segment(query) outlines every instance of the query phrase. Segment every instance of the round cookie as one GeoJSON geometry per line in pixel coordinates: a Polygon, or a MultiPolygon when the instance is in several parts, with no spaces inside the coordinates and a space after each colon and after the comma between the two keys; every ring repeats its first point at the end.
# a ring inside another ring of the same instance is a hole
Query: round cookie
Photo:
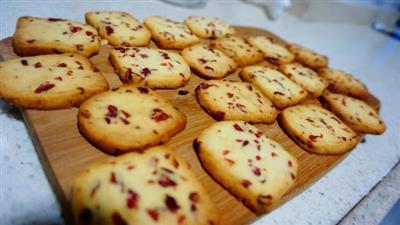
{"type": "Polygon", "coordinates": [[[146,18],[144,22],[145,26],[149,29],[152,34],[152,38],[156,43],[158,47],[165,49],[181,49],[199,42],[201,40],[196,36],[182,23],[178,22],[159,16],[151,16],[146,18]]]}
{"type": "Polygon", "coordinates": [[[319,75],[328,81],[329,85],[328,89],[334,92],[343,94],[358,98],[364,99],[368,97],[369,93],[367,87],[363,83],[356,79],[351,75],[341,70],[328,68],[325,68],[318,70],[319,75]]]}
{"type": "Polygon", "coordinates": [[[228,24],[218,18],[214,17],[192,16],[188,16],[190,17],[185,18],[184,23],[194,34],[201,38],[219,38],[229,34],[234,34],[235,32],[234,28],[232,27],[228,24]]]}
{"type": "Polygon", "coordinates": [[[140,47],[119,47],[111,50],[109,59],[123,83],[140,83],[143,85],[153,89],[162,88],[177,88],[185,86],[189,80],[191,75],[191,71],[190,68],[183,58],[183,57],[176,53],[170,51],[140,47]]]}
{"type": "Polygon", "coordinates": [[[252,210],[257,213],[264,213],[272,209],[279,201],[285,192],[292,186],[297,175],[298,164],[296,158],[290,154],[276,142],[264,136],[262,132],[255,127],[242,121],[223,121],[214,124],[202,132],[195,143],[199,157],[203,166],[214,179],[225,187],[230,192],[252,210]]]}
{"type": "Polygon", "coordinates": [[[244,80],[252,83],[260,89],[267,98],[271,100],[278,109],[282,109],[287,107],[298,103],[303,100],[307,97],[307,92],[302,88],[288,78],[283,74],[276,70],[261,66],[247,66],[249,67],[244,67],[240,73],[240,77],[244,80]]]}
{"type": "Polygon", "coordinates": [[[104,151],[110,154],[118,154],[131,151],[141,151],[146,148],[164,143],[185,128],[186,123],[186,119],[185,115],[156,93],[147,88],[133,85],[129,85],[114,90],[97,95],[87,100],[80,106],[78,116],[78,125],[81,132],[89,141],[104,151]]]}
{"type": "Polygon", "coordinates": [[[298,63],[292,63],[294,64],[289,64],[281,65],[279,69],[282,73],[284,73],[287,77],[303,88],[308,92],[311,97],[319,97],[328,86],[329,85],[327,81],[323,78],[319,76],[316,72],[309,68],[305,67],[298,63]]]}
{"type": "Polygon", "coordinates": [[[267,60],[274,64],[283,64],[292,62],[294,59],[294,55],[287,49],[283,46],[277,43],[271,38],[264,36],[253,36],[255,37],[250,37],[246,40],[254,46],[262,51],[264,55],[267,60]]]}
{"type": "Polygon", "coordinates": [[[100,48],[100,43],[98,34],[95,28],[89,25],[74,21],[57,18],[44,18],[23,16],[19,18],[17,22],[16,30],[12,38],[14,51],[20,56],[30,56],[46,54],[67,53],[77,53],[87,57],[97,54],[100,48]]]}
{"type": "Polygon", "coordinates": [[[145,28],[141,23],[127,12],[113,11],[98,11],[96,12],[89,12],[85,14],[86,22],[94,27],[99,31],[99,35],[103,38],[107,40],[111,45],[116,46],[145,46],[150,43],[151,35],[150,31],[145,28]]]}
{"type": "Polygon", "coordinates": [[[149,148],[143,153],[128,153],[99,164],[91,166],[80,174],[75,180],[72,190],[72,199],[71,203],[76,225],[123,225],[152,224],[175,225],[179,224],[194,225],[202,225],[219,224],[219,216],[215,206],[193,172],[189,168],[188,164],[170,149],[164,146],[149,148]]]}
{"type": "Polygon", "coordinates": [[[280,125],[293,141],[295,141],[299,146],[308,151],[313,153],[325,155],[341,154],[351,150],[357,145],[361,137],[338,118],[334,114],[318,105],[310,104],[306,105],[298,105],[287,108],[280,113],[278,119],[280,125]]]}
{"type": "Polygon", "coordinates": [[[287,47],[295,56],[296,61],[300,62],[306,66],[316,70],[322,68],[324,68],[328,66],[328,57],[317,53],[311,50],[296,44],[289,44],[287,47]]]}
{"type": "Polygon", "coordinates": [[[182,51],[182,55],[185,60],[194,71],[198,75],[206,79],[221,79],[228,75],[236,70],[237,65],[232,59],[227,56],[222,52],[214,47],[208,44],[201,43],[190,47],[186,48],[182,51]]]}
{"type": "Polygon", "coordinates": [[[353,130],[364,133],[377,134],[382,134],[386,128],[384,123],[379,117],[378,113],[373,108],[363,101],[358,99],[341,94],[331,93],[326,91],[322,96],[322,99],[326,104],[330,110],[343,120],[346,124],[350,126],[353,130]]]}
{"type": "Polygon", "coordinates": [[[108,83],[102,75],[88,59],[78,54],[58,54],[56,55],[47,55],[27,57],[0,62],[0,96],[7,101],[20,107],[24,108],[45,110],[54,109],[63,109],[78,106],[86,99],[95,94],[108,90],[108,83]]]}
{"type": "Polygon", "coordinates": [[[235,36],[229,36],[220,38],[213,42],[216,48],[235,61],[239,67],[255,64],[263,60],[264,58],[263,54],[261,51],[245,41],[243,38],[235,36]]]}
{"type": "Polygon", "coordinates": [[[271,101],[263,95],[261,91],[251,84],[243,82],[219,80],[211,80],[201,83],[196,89],[196,97],[199,103],[207,113],[217,120],[241,120],[254,123],[273,123],[276,119],[277,111],[271,101]]]}

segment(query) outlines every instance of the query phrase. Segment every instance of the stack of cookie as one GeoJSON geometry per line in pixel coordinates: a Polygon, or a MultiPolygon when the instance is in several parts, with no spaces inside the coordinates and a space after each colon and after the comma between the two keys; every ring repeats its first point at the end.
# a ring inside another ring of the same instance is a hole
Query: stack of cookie
{"type": "Polygon", "coordinates": [[[85,14],[87,24],[55,18],[20,17],[13,39],[13,48],[20,58],[0,63],[0,94],[2,98],[22,108],[44,110],[79,107],[77,121],[80,132],[94,146],[111,155],[121,155],[112,160],[93,166],[77,177],[73,190],[72,206],[77,224],[219,224],[219,217],[214,204],[189,168],[186,162],[167,147],[161,146],[185,128],[187,121],[186,115],[154,89],[177,89],[187,85],[193,73],[198,76],[199,81],[194,91],[198,103],[216,122],[200,133],[194,141],[194,146],[203,167],[215,180],[256,213],[264,213],[272,209],[295,182],[299,165],[298,160],[275,141],[267,137],[251,123],[271,124],[276,121],[292,140],[305,150],[317,154],[342,154],[356,147],[363,133],[382,134],[386,127],[376,111],[364,101],[369,95],[367,87],[344,71],[328,68],[328,58],[296,44],[286,45],[283,41],[267,36],[239,36],[233,27],[217,18],[191,16],[180,22],[157,16],[150,16],[142,23],[127,12],[103,11],[85,14]],[[109,60],[121,82],[120,86],[109,91],[109,83],[88,58],[98,53],[102,42],[110,45],[109,60]],[[238,73],[241,81],[225,80],[238,73]]]}

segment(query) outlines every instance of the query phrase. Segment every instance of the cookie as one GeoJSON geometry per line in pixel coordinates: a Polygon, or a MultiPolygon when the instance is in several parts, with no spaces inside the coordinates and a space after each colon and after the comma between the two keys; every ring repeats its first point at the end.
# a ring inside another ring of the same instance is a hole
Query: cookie
{"type": "Polygon", "coordinates": [[[214,204],[189,167],[188,163],[167,147],[161,146],[148,149],[143,153],[129,153],[90,167],[77,176],[73,184],[71,205],[76,225],[105,225],[154,224],[175,225],[179,224],[196,225],[202,225],[219,224],[219,216],[214,204]]]}
{"type": "Polygon", "coordinates": [[[281,109],[285,108],[292,105],[296,104],[303,100],[307,97],[307,92],[302,88],[288,78],[283,74],[276,70],[261,66],[249,66],[243,68],[240,73],[240,77],[244,80],[252,83],[260,89],[267,98],[271,100],[274,104],[276,108],[281,109]]]}
{"type": "Polygon", "coordinates": [[[251,84],[243,82],[218,80],[209,80],[211,81],[202,82],[195,90],[196,97],[199,103],[207,113],[217,120],[241,120],[254,123],[273,123],[275,120],[278,112],[269,99],[264,96],[261,91],[251,84]]]}
{"type": "Polygon", "coordinates": [[[349,126],[354,130],[360,132],[364,133],[377,134],[382,134],[385,130],[385,123],[380,119],[376,110],[363,101],[358,99],[341,94],[331,93],[327,91],[322,95],[323,102],[324,101],[330,110],[334,113],[340,118],[349,126]]]}
{"type": "Polygon", "coordinates": [[[247,123],[240,121],[222,121],[214,124],[202,132],[195,143],[200,160],[203,166],[213,178],[254,212],[259,213],[264,213],[272,209],[279,201],[283,195],[294,183],[297,173],[298,164],[295,158],[276,142],[264,136],[262,132],[255,127],[247,123]]]}
{"type": "Polygon", "coordinates": [[[98,53],[100,47],[100,43],[97,31],[92,26],[73,21],[56,18],[42,18],[25,16],[19,18],[17,22],[16,30],[12,38],[13,46],[15,53],[21,56],[31,56],[44,54],[65,53],[78,53],[86,57],[89,57],[98,53]]]}
{"type": "Polygon", "coordinates": [[[280,113],[278,119],[280,125],[284,130],[299,146],[308,151],[317,154],[327,155],[340,154],[347,152],[354,148],[360,140],[360,136],[338,118],[334,114],[318,105],[310,104],[305,105],[298,105],[287,108],[280,113]]]}
{"type": "Polygon", "coordinates": [[[311,97],[319,97],[327,87],[329,85],[327,81],[323,78],[319,76],[316,72],[309,68],[303,66],[297,63],[292,63],[294,64],[289,64],[281,65],[279,69],[283,73],[293,81],[307,91],[311,97]]]}
{"type": "Polygon", "coordinates": [[[98,11],[96,12],[89,12],[85,14],[86,22],[94,27],[99,31],[99,35],[103,38],[107,40],[111,45],[116,46],[146,46],[150,43],[151,35],[150,31],[146,28],[136,19],[127,12],[113,11],[98,11]]]}
{"type": "Polygon", "coordinates": [[[88,59],[78,54],[58,54],[56,55],[47,55],[26,57],[0,62],[0,96],[7,101],[22,108],[47,110],[52,109],[60,109],[69,108],[80,105],[86,99],[95,94],[108,90],[108,83],[101,74],[88,59]]]}
{"type": "Polygon", "coordinates": [[[110,154],[114,155],[131,151],[141,151],[146,148],[164,143],[172,137],[184,129],[186,123],[186,119],[185,115],[156,93],[147,88],[133,85],[128,85],[117,89],[94,96],[83,103],[79,108],[78,121],[79,128],[81,132],[89,141],[102,150],[110,154]]]}
{"type": "Polygon", "coordinates": [[[318,71],[319,75],[328,81],[329,85],[328,89],[333,92],[340,93],[354,97],[364,99],[368,97],[369,93],[367,87],[362,83],[351,75],[341,70],[334,69],[328,68],[323,68],[318,71]]]}
{"type": "Polygon", "coordinates": [[[145,26],[149,29],[152,34],[152,38],[160,48],[167,49],[182,49],[188,46],[196,43],[200,41],[198,37],[191,33],[191,31],[182,23],[171,20],[163,17],[157,16],[153,16],[146,18],[144,22],[145,26]]]}
{"type": "Polygon", "coordinates": [[[239,67],[255,64],[263,60],[264,58],[263,54],[261,51],[245,41],[243,38],[235,36],[228,36],[226,37],[220,38],[213,42],[216,48],[223,52],[226,55],[231,58],[236,62],[239,67]]]}
{"type": "Polygon", "coordinates": [[[328,66],[328,57],[317,53],[311,50],[296,44],[290,44],[286,47],[295,55],[296,62],[297,61],[308,67],[315,69],[317,69],[324,68],[328,66]]]}
{"type": "Polygon", "coordinates": [[[218,18],[214,17],[192,16],[188,16],[190,17],[185,18],[184,23],[194,34],[201,38],[219,38],[229,34],[234,34],[235,32],[234,28],[232,27],[228,24],[218,18]]]}
{"type": "Polygon", "coordinates": [[[246,40],[251,44],[262,51],[266,59],[270,62],[274,64],[283,64],[292,62],[294,59],[294,55],[287,49],[283,46],[279,44],[271,38],[264,36],[253,36],[255,37],[250,37],[246,40]]]}
{"type": "Polygon", "coordinates": [[[142,82],[142,84],[152,89],[161,88],[178,88],[186,85],[190,78],[191,74],[191,70],[183,58],[177,53],[163,50],[146,48],[144,47],[119,47],[111,50],[109,59],[123,83],[137,83],[142,82]]]}
{"type": "Polygon", "coordinates": [[[210,45],[201,43],[184,49],[182,52],[182,56],[183,56],[185,60],[194,71],[198,75],[206,79],[220,79],[235,71],[237,67],[236,63],[222,52],[210,45]]]}

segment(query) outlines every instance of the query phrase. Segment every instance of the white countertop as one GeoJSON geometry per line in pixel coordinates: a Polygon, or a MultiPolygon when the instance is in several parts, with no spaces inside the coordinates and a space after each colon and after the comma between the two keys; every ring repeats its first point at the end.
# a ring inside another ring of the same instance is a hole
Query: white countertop
{"type": "MultiPolygon", "coordinates": [[[[130,12],[141,20],[150,15],[162,15],[178,21],[191,14],[216,16],[232,24],[253,26],[267,29],[290,41],[296,42],[330,56],[330,66],[348,71],[364,82],[372,93],[382,101],[381,114],[388,127],[387,131],[381,136],[366,135],[366,143],[361,144],[342,162],[334,169],[316,183],[301,194],[281,207],[258,220],[255,224],[324,224],[335,224],[355,206],[391,169],[400,159],[400,42],[373,31],[369,26],[350,24],[306,22],[288,14],[283,14],[277,22],[269,21],[261,8],[241,2],[231,1],[209,1],[205,8],[193,10],[171,6],[160,2],[140,1],[103,1],[98,2],[86,1],[1,1],[1,31],[0,36],[1,40],[13,34],[17,17],[25,15],[48,17],[59,17],[83,21],[84,12],[92,10],[124,10],[130,12]]],[[[0,135],[1,173],[0,224],[6,225],[35,224],[63,224],[58,204],[45,176],[25,126],[17,110],[0,100],[0,135]]]]}

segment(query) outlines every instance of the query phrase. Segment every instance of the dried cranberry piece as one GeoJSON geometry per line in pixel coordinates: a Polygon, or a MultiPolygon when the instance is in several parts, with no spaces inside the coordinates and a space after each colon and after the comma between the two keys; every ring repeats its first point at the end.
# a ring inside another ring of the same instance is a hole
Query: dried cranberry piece
{"type": "Polygon", "coordinates": [[[135,192],[131,190],[128,190],[128,194],[127,201],[126,203],[128,208],[136,208],[137,206],[138,194],[135,192]]]}
{"type": "Polygon", "coordinates": [[[205,64],[207,61],[207,60],[203,58],[199,58],[198,60],[201,64],[205,64]]]}
{"type": "Polygon", "coordinates": [[[62,63],[58,64],[58,67],[67,67],[67,64],[65,63],[62,63]]]}
{"type": "Polygon", "coordinates": [[[35,69],[36,68],[38,68],[42,67],[42,66],[41,62],[38,62],[34,64],[35,69]]]}
{"type": "Polygon", "coordinates": [[[323,138],[323,134],[318,135],[314,135],[310,134],[309,137],[309,139],[313,142],[315,142],[317,138],[323,138]]]}
{"type": "Polygon", "coordinates": [[[242,104],[238,103],[236,103],[237,109],[238,107],[240,111],[241,109],[241,111],[246,113],[248,111],[244,110],[246,109],[246,106],[242,104]]]}
{"type": "Polygon", "coordinates": [[[253,168],[252,172],[257,176],[260,176],[261,175],[261,171],[258,167],[254,167],[256,168],[253,168]]]}
{"type": "Polygon", "coordinates": [[[115,117],[113,118],[117,117],[118,113],[118,108],[113,105],[108,105],[107,110],[108,108],[108,111],[106,115],[106,116],[113,117],[115,117]]]}
{"type": "Polygon", "coordinates": [[[152,209],[154,210],[147,210],[148,215],[155,221],[159,220],[158,219],[158,215],[159,215],[157,211],[158,210],[152,209]]]}
{"type": "Polygon", "coordinates": [[[34,92],[36,93],[40,93],[48,90],[54,87],[55,85],[51,83],[45,83],[41,84],[36,88],[34,92]]]}
{"type": "Polygon", "coordinates": [[[274,95],[282,95],[280,96],[286,95],[284,93],[277,91],[273,92],[274,95]]]}
{"type": "Polygon", "coordinates": [[[278,156],[275,152],[271,152],[271,156],[274,157],[278,156]]]}
{"type": "Polygon", "coordinates": [[[144,87],[138,87],[139,92],[143,94],[148,94],[149,93],[149,89],[144,87]]]}
{"type": "Polygon", "coordinates": [[[112,215],[112,220],[114,225],[128,225],[127,223],[121,216],[118,212],[114,212],[112,215]]]}
{"type": "Polygon", "coordinates": [[[170,59],[169,55],[165,52],[160,52],[162,57],[165,59],[170,59]]]}
{"type": "Polygon", "coordinates": [[[200,89],[206,89],[212,86],[217,86],[213,84],[201,83],[199,86],[200,89]]]}
{"type": "Polygon", "coordinates": [[[230,153],[230,151],[228,150],[224,150],[223,153],[223,155],[226,155],[230,153]]]}
{"type": "Polygon", "coordinates": [[[109,35],[113,33],[114,33],[114,29],[110,26],[106,26],[105,28],[106,28],[107,35],[109,35]]]}
{"type": "Polygon", "coordinates": [[[227,94],[228,98],[232,98],[233,97],[233,93],[228,92],[227,94]]]}
{"type": "Polygon", "coordinates": [[[65,19],[55,18],[48,18],[48,21],[53,22],[61,21],[65,21],[65,19]]]}
{"type": "Polygon", "coordinates": [[[174,181],[167,177],[161,177],[158,182],[162,187],[165,187],[176,186],[176,183],[174,181]]]}
{"type": "Polygon", "coordinates": [[[203,67],[207,70],[215,71],[214,70],[213,68],[209,66],[208,66],[203,67]]]}
{"type": "Polygon", "coordinates": [[[142,69],[140,73],[144,76],[146,77],[147,76],[151,73],[150,69],[146,67],[142,69]]]}
{"type": "Polygon", "coordinates": [[[23,66],[27,66],[28,65],[28,61],[24,59],[22,61],[21,59],[21,63],[23,66]]]}
{"type": "Polygon", "coordinates": [[[84,33],[88,36],[92,36],[93,34],[93,32],[89,31],[87,31],[84,33]]]}
{"type": "Polygon", "coordinates": [[[173,213],[175,213],[180,207],[176,202],[174,198],[169,195],[166,195],[165,202],[165,204],[169,210],[173,213]]]}
{"type": "Polygon", "coordinates": [[[164,121],[162,120],[167,120],[169,117],[169,115],[167,114],[162,110],[158,108],[154,109],[153,108],[153,112],[151,116],[151,119],[156,121],[157,122],[164,121]]]}
{"type": "Polygon", "coordinates": [[[180,95],[187,95],[189,92],[190,91],[184,90],[179,90],[178,93],[180,95]]]}
{"type": "Polygon", "coordinates": [[[290,159],[288,162],[288,166],[291,167],[292,167],[292,161],[290,159]]]}
{"type": "Polygon", "coordinates": [[[250,143],[248,142],[250,141],[247,140],[243,141],[242,146],[243,147],[244,147],[250,143]]]}
{"type": "Polygon", "coordinates": [[[214,113],[213,116],[216,120],[220,121],[224,119],[225,115],[225,112],[219,111],[218,111],[214,113]]]}
{"type": "Polygon", "coordinates": [[[82,44],[76,44],[76,49],[80,51],[82,51],[84,49],[82,44]]]}
{"type": "Polygon", "coordinates": [[[127,112],[125,110],[121,110],[122,114],[126,117],[129,118],[131,115],[127,112]]]}
{"type": "Polygon", "coordinates": [[[73,33],[80,32],[78,31],[82,30],[82,28],[77,26],[71,26],[70,29],[71,32],[73,33]]]}
{"type": "Polygon", "coordinates": [[[192,203],[197,203],[199,200],[199,194],[195,192],[191,192],[189,195],[189,199],[190,199],[192,203]]]}
{"type": "Polygon", "coordinates": [[[260,195],[257,200],[258,203],[266,205],[266,204],[270,204],[272,199],[272,196],[270,195],[260,195]]]}
{"type": "Polygon", "coordinates": [[[226,160],[230,165],[234,165],[235,163],[235,161],[231,159],[228,158],[224,158],[224,160],[226,160]]]}
{"type": "Polygon", "coordinates": [[[116,176],[114,172],[111,172],[110,177],[110,182],[116,184],[117,183],[116,176]]]}
{"type": "Polygon", "coordinates": [[[247,188],[252,184],[251,181],[247,180],[248,179],[243,179],[241,183],[245,188],[247,188]]]}
{"type": "Polygon", "coordinates": [[[243,131],[243,130],[236,122],[233,127],[235,128],[235,130],[239,131],[243,131]]]}

